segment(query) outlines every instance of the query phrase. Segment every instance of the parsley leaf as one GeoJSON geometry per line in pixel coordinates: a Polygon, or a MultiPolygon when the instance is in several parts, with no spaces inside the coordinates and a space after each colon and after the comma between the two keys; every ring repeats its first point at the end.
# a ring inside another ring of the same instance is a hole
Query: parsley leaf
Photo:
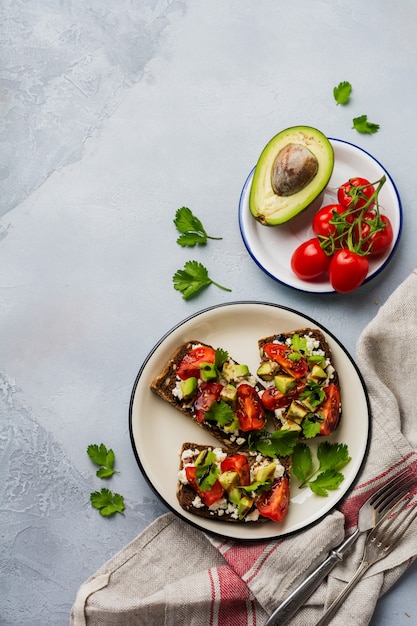
{"type": "Polygon", "coordinates": [[[215,368],[220,371],[222,367],[225,362],[228,358],[229,355],[228,352],[218,347],[215,351],[215,368]]]}
{"type": "Polygon", "coordinates": [[[262,431],[258,433],[250,433],[248,442],[250,450],[260,452],[262,455],[274,458],[278,456],[286,456],[291,455],[299,439],[299,432],[285,429],[281,429],[273,432],[262,431]]]}
{"type": "Polygon", "coordinates": [[[205,420],[214,421],[221,426],[224,426],[232,422],[235,418],[234,412],[230,406],[224,401],[220,400],[221,401],[212,403],[208,410],[204,414],[205,420]]]}
{"type": "Polygon", "coordinates": [[[96,473],[99,478],[108,478],[114,474],[117,470],[114,469],[114,465],[115,457],[114,453],[112,449],[107,450],[106,446],[102,442],[100,445],[94,444],[89,445],[87,449],[87,453],[89,457],[95,464],[100,466],[96,473]]]}
{"type": "Polygon", "coordinates": [[[348,452],[348,448],[346,444],[332,443],[326,441],[320,443],[317,450],[317,457],[319,465],[314,471],[313,466],[313,461],[311,451],[307,444],[300,442],[295,448],[292,457],[292,471],[296,477],[300,482],[300,488],[308,485],[315,494],[325,497],[328,495],[328,491],[337,489],[344,479],[343,474],[339,471],[350,462],[351,458],[348,452]]]}
{"type": "MultiPolygon", "coordinates": [[[[319,434],[321,426],[321,422],[310,419],[310,416],[307,416],[303,421],[302,426],[304,438],[310,439],[314,437],[319,434]]],[[[312,418],[314,414],[310,414],[312,418]]]]}
{"type": "Polygon", "coordinates": [[[353,128],[359,132],[365,134],[370,134],[375,133],[379,130],[380,126],[378,124],[372,123],[367,120],[367,115],[363,115],[353,119],[353,128]]]}
{"type": "Polygon", "coordinates": [[[182,207],[176,211],[174,222],[177,229],[181,234],[177,240],[178,244],[184,247],[194,247],[196,244],[201,245],[205,245],[208,239],[214,239],[219,240],[223,238],[209,236],[205,230],[201,221],[192,212],[188,207],[182,207]]]}
{"type": "Polygon", "coordinates": [[[337,104],[343,105],[348,103],[351,94],[352,88],[351,84],[347,81],[342,81],[344,82],[340,82],[338,86],[334,87],[333,92],[334,98],[337,104]]]}
{"type": "Polygon", "coordinates": [[[107,517],[112,515],[117,512],[122,514],[124,510],[124,498],[120,494],[112,493],[108,488],[104,488],[99,492],[94,492],[90,494],[91,505],[95,508],[99,510],[100,515],[107,517]]]}
{"type": "Polygon", "coordinates": [[[200,263],[194,260],[186,262],[183,270],[178,270],[173,277],[174,288],[182,293],[184,299],[189,299],[205,288],[211,284],[213,284],[222,289],[229,292],[232,290],[225,287],[212,280],[208,275],[207,269],[200,263]]]}

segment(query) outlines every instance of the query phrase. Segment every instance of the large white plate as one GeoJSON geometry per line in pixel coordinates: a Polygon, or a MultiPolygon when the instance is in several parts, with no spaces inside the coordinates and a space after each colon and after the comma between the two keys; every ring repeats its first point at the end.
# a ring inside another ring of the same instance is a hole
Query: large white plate
{"type": "Polygon", "coordinates": [[[208,308],[186,319],[167,333],[150,353],[139,371],[132,391],[129,415],[130,432],[133,449],[140,468],[154,491],[168,507],[182,518],[201,529],[232,538],[257,540],[288,534],[309,526],[333,509],[355,480],[367,450],[369,427],[369,406],[368,397],[360,374],[352,359],[337,339],[314,320],[293,310],[269,303],[255,302],[235,302],[208,308]],[[246,364],[255,372],[258,365],[257,341],[263,336],[308,327],[320,328],[327,337],[341,381],[343,410],[342,420],[337,432],[327,439],[347,444],[352,460],[344,470],[345,479],[338,490],[323,498],[315,495],[308,489],[298,489],[297,480],[293,478],[291,490],[291,503],[286,520],[282,523],[267,522],[259,525],[240,523],[227,523],[198,517],[184,511],[177,502],[176,493],[180,447],[185,442],[216,444],[212,436],[177,410],[154,394],[150,389],[151,381],[162,369],[178,346],[189,340],[198,340],[226,350],[239,362],[246,364]]]}
{"type": "Polygon", "coordinates": [[[350,143],[336,139],[330,139],[335,155],[334,171],[320,203],[310,207],[287,223],[272,228],[262,225],[254,219],[249,210],[249,196],[254,170],[249,174],[242,191],[239,204],[239,226],[244,243],[252,258],[263,271],[276,280],[290,287],[307,292],[325,293],[334,291],[326,276],[312,281],[301,281],[292,271],[290,265],[291,256],[298,245],[314,236],[311,225],[314,214],[321,207],[337,201],[337,188],[350,178],[357,176],[363,177],[372,182],[379,180],[384,173],[387,179],[379,193],[380,210],[390,218],[394,236],[390,248],[378,258],[369,258],[370,268],[366,282],[379,273],[389,262],[398,244],[402,226],[402,211],[400,199],[395,184],[386,169],[369,153],[350,143]]]}

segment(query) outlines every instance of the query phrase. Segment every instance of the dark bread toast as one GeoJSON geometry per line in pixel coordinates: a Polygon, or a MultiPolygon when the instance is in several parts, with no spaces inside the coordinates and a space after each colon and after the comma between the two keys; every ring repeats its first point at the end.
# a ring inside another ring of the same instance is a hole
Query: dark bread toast
{"type": "Polygon", "coordinates": [[[340,384],[331,349],[322,331],[316,328],[303,328],[285,333],[280,333],[259,339],[258,344],[261,361],[258,373],[267,389],[262,401],[274,412],[273,420],[276,428],[299,429],[303,438],[332,434],[340,422],[342,411],[340,397],[340,384]],[[284,397],[279,398],[279,406],[275,407],[266,400],[276,389],[276,379],[280,381],[280,390],[284,397]],[[286,352],[278,351],[275,358],[271,357],[271,344],[286,345],[286,352]],[[293,379],[291,388],[285,391],[281,384],[290,384],[287,379],[293,379]],[[315,432],[319,426],[311,427],[312,423],[318,424],[322,424],[320,431],[315,432]],[[322,395],[322,403],[319,402],[317,391],[322,395]],[[329,401],[333,407],[330,412],[329,401]],[[326,402],[330,395],[332,399],[326,402]],[[310,389],[311,395],[307,395],[310,389]]]}
{"type": "MultiPolygon", "coordinates": [[[[212,346],[196,340],[187,342],[176,350],[160,373],[151,383],[151,390],[172,406],[194,421],[199,426],[211,434],[223,445],[235,451],[247,446],[248,432],[243,432],[239,427],[229,430],[212,419],[202,421],[196,417],[195,396],[185,400],[179,392],[179,378],[177,374],[179,365],[187,354],[196,347],[203,346],[215,350],[212,346]]],[[[247,375],[241,376],[234,380],[225,380],[220,372],[216,381],[223,386],[233,383],[237,388],[241,383],[248,383],[258,394],[262,389],[261,385],[248,371],[247,375]]],[[[229,354],[227,360],[227,364],[240,365],[229,354]]],[[[261,406],[262,412],[266,413],[261,406]]],[[[269,416],[265,415],[265,420],[269,416]]]]}
{"type": "MultiPolygon", "coordinates": [[[[216,461],[219,465],[224,458],[234,456],[234,452],[227,448],[203,445],[189,442],[183,444],[180,454],[179,477],[177,491],[177,498],[180,505],[183,509],[196,515],[205,518],[236,523],[264,523],[269,519],[260,515],[255,503],[261,496],[255,496],[251,505],[241,518],[238,514],[238,505],[228,501],[228,494],[226,490],[220,500],[211,506],[205,505],[194,489],[186,482],[185,471],[185,466],[194,464],[199,455],[203,451],[214,451],[218,457],[216,461]]],[[[256,471],[263,466],[270,466],[272,462],[276,464],[275,475],[271,479],[271,485],[275,486],[281,481],[285,479],[289,490],[290,464],[290,457],[275,459],[267,458],[257,453],[239,452],[239,455],[246,456],[250,469],[250,485],[256,481],[256,471]]],[[[289,496],[283,517],[285,517],[289,502],[289,496]]]]}

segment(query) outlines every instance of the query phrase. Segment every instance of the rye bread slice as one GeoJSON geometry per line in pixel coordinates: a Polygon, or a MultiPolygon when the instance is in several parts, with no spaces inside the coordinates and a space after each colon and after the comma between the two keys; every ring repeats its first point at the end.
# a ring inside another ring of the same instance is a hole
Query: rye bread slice
{"type": "MultiPolygon", "coordinates": [[[[234,523],[246,523],[257,524],[264,523],[271,520],[256,514],[256,505],[254,504],[247,518],[239,519],[236,514],[236,508],[231,505],[228,510],[227,508],[208,507],[202,503],[199,497],[189,484],[184,484],[184,466],[189,463],[193,464],[202,450],[214,450],[218,451],[220,455],[231,456],[235,453],[228,448],[204,445],[191,442],[187,442],[182,445],[180,453],[179,476],[177,488],[177,498],[181,508],[197,516],[209,519],[234,523]]],[[[252,470],[257,466],[263,463],[271,463],[271,458],[263,457],[259,453],[253,454],[241,451],[238,453],[247,456],[249,465],[252,470]]],[[[282,467],[282,474],[290,481],[290,473],[291,461],[290,457],[284,457],[274,460],[278,465],[282,467]]]]}

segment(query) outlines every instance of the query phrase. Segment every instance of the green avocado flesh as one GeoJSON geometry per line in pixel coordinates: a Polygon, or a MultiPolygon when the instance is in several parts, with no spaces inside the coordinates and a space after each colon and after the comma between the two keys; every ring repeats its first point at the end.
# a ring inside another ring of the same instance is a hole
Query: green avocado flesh
{"type": "Polygon", "coordinates": [[[334,165],[334,153],[333,148],[328,139],[319,130],[306,126],[295,126],[282,131],[272,138],[261,153],[255,168],[249,198],[249,206],[251,214],[262,224],[272,226],[284,223],[297,215],[313,203],[323,191],[328,183],[332,174],[334,165]]]}

